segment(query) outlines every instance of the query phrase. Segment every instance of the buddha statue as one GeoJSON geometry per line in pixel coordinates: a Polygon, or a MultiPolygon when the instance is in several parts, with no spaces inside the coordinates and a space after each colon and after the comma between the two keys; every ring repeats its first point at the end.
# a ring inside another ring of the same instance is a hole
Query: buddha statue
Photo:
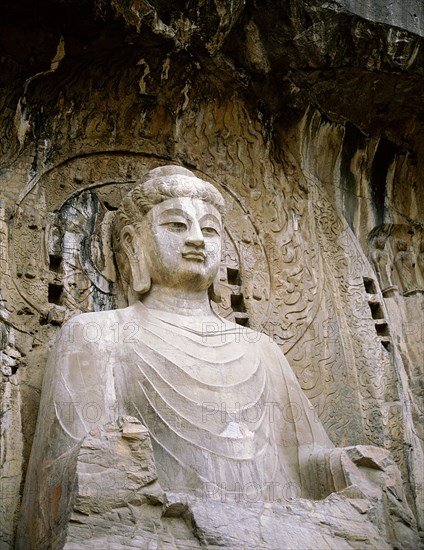
{"type": "Polygon", "coordinates": [[[210,299],[220,265],[225,203],[217,188],[182,167],[166,166],[154,169],[124,199],[117,213],[114,228],[114,252],[128,306],[117,310],[80,314],[66,322],[50,355],[43,384],[39,416],[25,486],[17,549],[62,548],[73,503],[76,465],[83,442],[93,430],[117,424],[120,418],[135,418],[147,429],[151,439],[158,480],[163,490],[237,500],[240,491],[264,502],[285,502],[288,487],[294,488],[294,496],[309,499],[320,499],[353,486],[365,494],[376,489],[361,472],[362,466],[375,471],[391,470],[392,486],[402,490],[396,467],[386,450],[363,446],[344,448],[334,447],[279,347],[266,335],[219,317],[211,307],[210,299]]]}
{"type": "Polygon", "coordinates": [[[373,248],[371,255],[371,259],[379,280],[381,289],[383,294],[388,290],[393,288],[392,274],[392,270],[389,259],[389,255],[386,249],[387,234],[380,234],[374,239],[373,248]]]}
{"type": "Polygon", "coordinates": [[[411,251],[406,240],[402,239],[397,239],[397,252],[395,256],[394,262],[404,295],[415,292],[417,289],[417,283],[415,269],[415,260],[414,255],[411,251]]]}

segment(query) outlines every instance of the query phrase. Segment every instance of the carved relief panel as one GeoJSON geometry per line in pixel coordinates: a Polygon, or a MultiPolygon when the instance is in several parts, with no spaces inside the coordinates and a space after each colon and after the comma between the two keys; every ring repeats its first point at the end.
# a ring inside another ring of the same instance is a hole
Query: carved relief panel
{"type": "Polygon", "coordinates": [[[368,242],[370,250],[370,255],[384,295],[392,291],[396,291],[405,296],[424,291],[423,258],[424,254],[424,229],[416,223],[415,226],[386,224],[373,229],[368,238],[368,242]]]}

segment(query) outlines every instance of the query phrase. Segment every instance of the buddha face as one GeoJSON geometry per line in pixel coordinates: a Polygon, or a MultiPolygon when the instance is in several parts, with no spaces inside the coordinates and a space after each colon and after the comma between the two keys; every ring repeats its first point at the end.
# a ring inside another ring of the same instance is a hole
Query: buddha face
{"type": "Polygon", "coordinates": [[[182,288],[189,290],[206,290],[212,283],[219,268],[221,256],[222,222],[218,210],[211,204],[200,199],[183,197],[168,199],[152,208],[143,219],[140,228],[145,259],[151,279],[153,284],[160,284],[167,287],[182,288]]]}

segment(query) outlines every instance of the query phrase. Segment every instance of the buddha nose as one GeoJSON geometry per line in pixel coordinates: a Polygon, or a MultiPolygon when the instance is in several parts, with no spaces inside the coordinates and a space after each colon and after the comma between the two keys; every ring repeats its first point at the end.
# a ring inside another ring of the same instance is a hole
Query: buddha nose
{"type": "Polygon", "coordinates": [[[186,240],[186,244],[188,244],[199,247],[203,247],[205,244],[203,235],[199,224],[195,222],[193,222],[189,230],[186,240]]]}

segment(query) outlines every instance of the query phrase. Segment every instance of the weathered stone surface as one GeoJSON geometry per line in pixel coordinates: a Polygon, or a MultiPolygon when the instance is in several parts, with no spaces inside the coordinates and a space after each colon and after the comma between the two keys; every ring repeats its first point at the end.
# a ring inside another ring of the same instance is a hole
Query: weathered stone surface
{"type": "Polygon", "coordinates": [[[298,500],[295,504],[286,506],[251,502],[227,503],[209,499],[197,500],[192,498],[186,503],[184,512],[175,518],[164,513],[161,507],[134,507],[130,509],[118,509],[115,514],[99,515],[89,518],[75,515],[71,523],[69,539],[65,546],[65,550],[75,550],[85,544],[89,537],[94,548],[104,548],[106,544],[115,549],[134,548],[149,548],[159,544],[168,549],[224,548],[232,550],[259,548],[265,550],[276,550],[301,547],[307,549],[353,549],[390,548],[372,524],[366,520],[363,511],[358,512],[353,504],[335,496],[321,503],[298,500]],[[160,530],[149,527],[154,522],[160,530]]]}
{"type": "Polygon", "coordinates": [[[120,419],[121,428],[106,426],[104,431],[100,428],[93,430],[84,440],[79,453],[76,473],[78,490],[74,507],[74,511],[85,515],[102,513],[129,504],[139,503],[139,493],[142,488],[154,482],[157,478],[156,470],[148,430],[141,425],[140,421],[132,417],[125,417],[120,419]]]}
{"type": "Polygon", "coordinates": [[[422,80],[423,76],[422,5],[411,0],[381,5],[377,2],[245,2],[192,4],[160,2],[67,2],[52,0],[41,3],[22,1],[2,5],[0,93],[0,183],[4,206],[0,215],[1,317],[6,345],[2,352],[2,422],[1,543],[10,549],[13,544],[21,489],[31,446],[48,348],[52,346],[60,323],[76,312],[109,309],[121,304],[113,293],[114,271],[108,239],[113,210],[141,173],[171,160],[189,167],[224,190],[235,224],[227,229],[224,304],[225,315],[272,335],[285,353],[332,440],[338,445],[379,444],[391,450],[402,472],[410,502],[423,530],[423,305],[422,228],[424,217],[422,80]],[[401,287],[403,272],[394,265],[397,239],[405,240],[414,264],[417,290],[401,287]],[[384,233],[391,291],[373,270],[374,241],[384,233]]]}

